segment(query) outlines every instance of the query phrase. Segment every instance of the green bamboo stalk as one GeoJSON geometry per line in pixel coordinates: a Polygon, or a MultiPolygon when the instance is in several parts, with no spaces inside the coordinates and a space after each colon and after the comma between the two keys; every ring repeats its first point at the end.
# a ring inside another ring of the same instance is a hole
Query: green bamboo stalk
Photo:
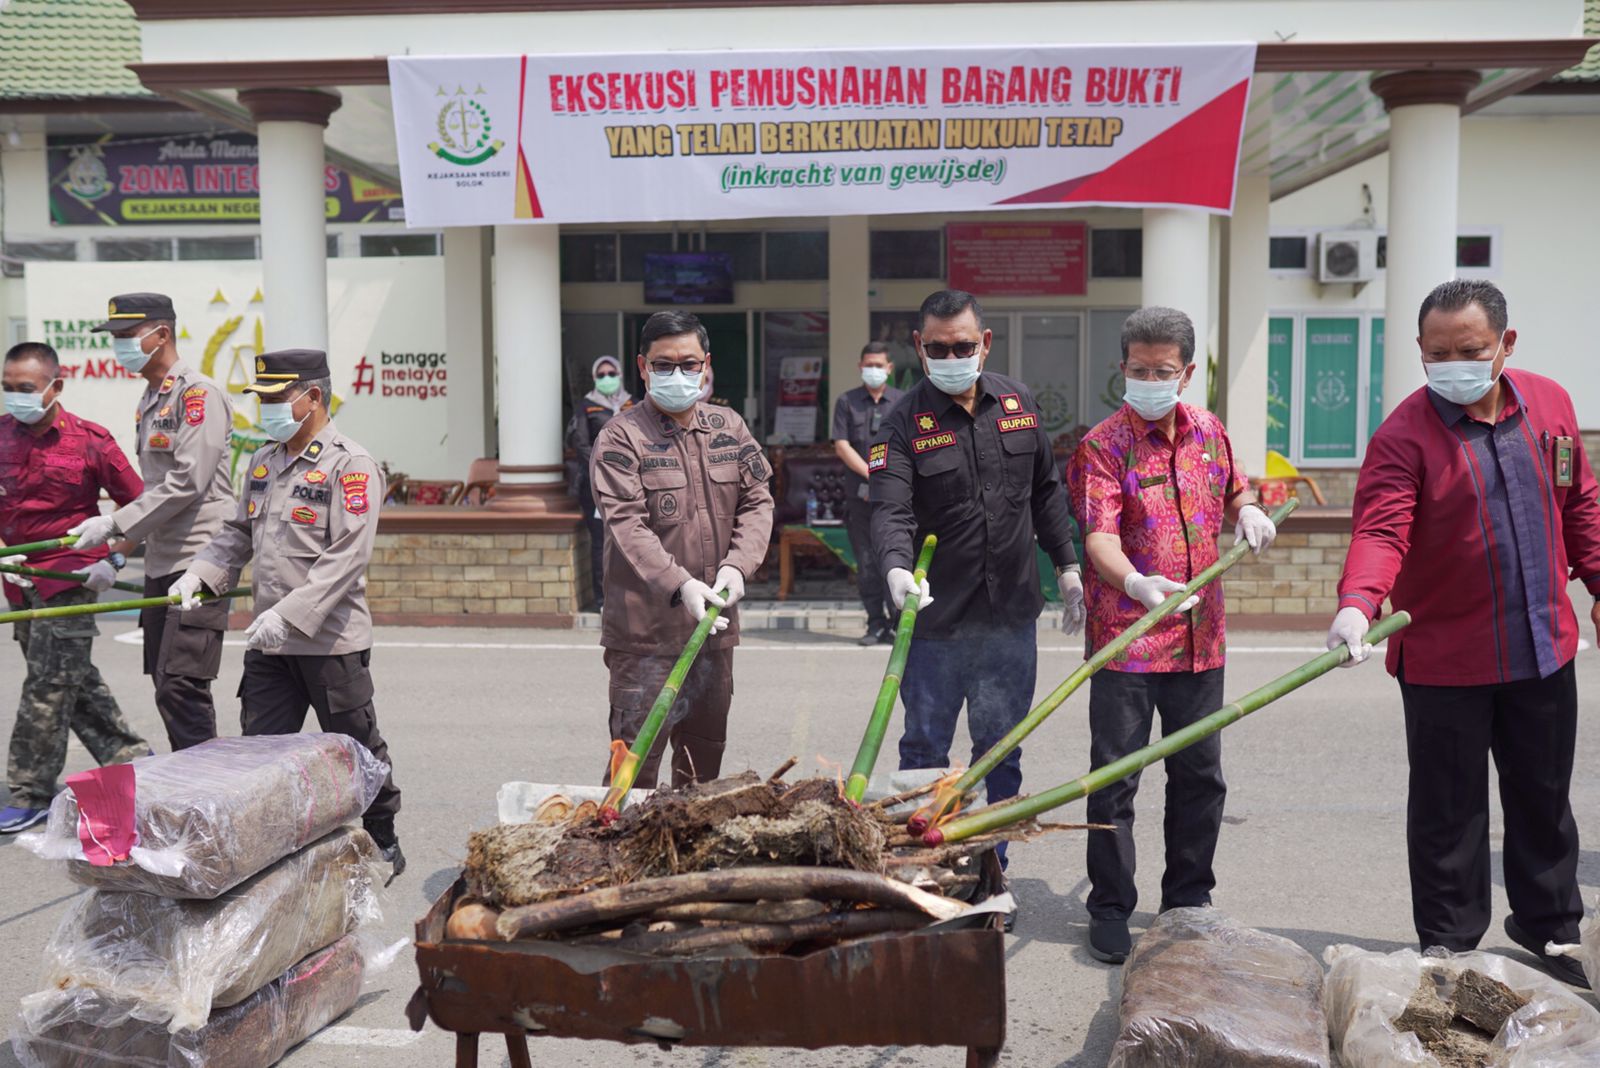
{"type": "Polygon", "coordinates": [[[863,797],[889,725],[908,654],[920,600],[918,590],[927,573],[937,542],[934,533],[925,537],[913,574],[914,587],[905,597],[891,653],[878,696],[844,790],[845,799],[859,803],[863,797]]]}
{"type": "Polygon", "coordinates": [[[79,538],[75,535],[68,535],[60,538],[12,546],[0,546],[0,556],[26,556],[32,554],[71,546],[76,543],[79,538]]]}
{"type": "MultiPolygon", "coordinates": [[[[0,564],[0,572],[10,572],[29,577],[51,579],[79,583],[85,582],[89,576],[85,573],[71,572],[63,572],[34,568],[22,565],[0,564]]],[[[130,592],[142,593],[144,589],[142,585],[130,582],[114,581],[112,588],[130,592]]]]}
{"type": "MultiPolygon", "coordinates": [[[[921,837],[926,845],[934,846],[1001,829],[1096,792],[1194,744],[1336,668],[1350,657],[1348,646],[1341,644],[1191,725],[1070,782],[1038,794],[1015,798],[957,817],[945,824],[928,829],[921,837]]],[[[1363,641],[1375,645],[1410,623],[1410,615],[1402,611],[1376,622],[1367,633],[1363,641]]]]}
{"type": "MultiPolygon", "coordinates": [[[[915,836],[948,818],[957,808],[962,798],[973,791],[990,772],[1089,678],[1162,620],[1175,612],[1184,601],[1223,574],[1249,552],[1248,543],[1241,541],[1223,553],[1217,561],[1194,577],[1180,593],[1175,593],[1142,617],[1077,668],[956,781],[940,788],[931,802],[916,811],[907,822],[908,831],[915,836]]],[[[1274,525],[1280,524],[1298,505],[1298,498],[1290,498],[1271,515],[1274,525]]]]}
{"type": "Polygon", "coordinates": [[[614,772],[608,792],[600,807],[599,817],[602,824],[609,824],[617,819],[642,765],[649,754],[691,667],[709,635],[721,611],[717,605],[708,605],[705,614],[691,635],[654,703],[646,720],[621,764],[614,772]]]}
{"type": "MultiPolygon", "coordinates": [[[[56,618],[65,618],[179,604],[182,597],[176,593],[167,596],[129,599],[91,604],[60,606],[0,613],[0,624],[56,618]]],[[[205,601],[246,596],[252,592],[247,588],[239,588],[214,596],[208,593],[201,593],[199,599],[205,601]]]]}

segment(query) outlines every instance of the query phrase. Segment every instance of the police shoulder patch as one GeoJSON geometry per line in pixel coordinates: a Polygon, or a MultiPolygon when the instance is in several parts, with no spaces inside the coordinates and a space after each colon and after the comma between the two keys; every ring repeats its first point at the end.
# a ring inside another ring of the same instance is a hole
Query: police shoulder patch
{"type": "Polygon", "coordinates": [[[199,425],[205,421],[206,391],[203,386],[194,386],[185,390],[182,394],[185,422],[191,426],[199,425]]]}
{"type": "Polygon", "coordinates": [[[343,505],[347,513],[358,515],[367,512],[370,506],[369,489],[370,475],[363,472],[351,472],[340,476],[339,482],[343,495],[343,505]]]}
{"type": "Polygon", "coordinates": [[[872,445],[869,450],[867,465],[869,472],[883,470],[887,468],[888,448],[887,443],[878,443],[872,445]]]}

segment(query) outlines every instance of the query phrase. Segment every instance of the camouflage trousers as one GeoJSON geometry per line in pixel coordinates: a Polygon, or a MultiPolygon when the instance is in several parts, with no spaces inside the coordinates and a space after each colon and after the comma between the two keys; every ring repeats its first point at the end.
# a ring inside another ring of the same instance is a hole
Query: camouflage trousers
{"type": "MultiPolygon", "coordinates": [[[[10,743],[7,776],[13,806],[47,807],[56,790],[56,780],[65,765],[69,729],[77,735],[99,765],[125,762],[151,753],[150,746],[130,729],[106,683],[90,659],[93,640],[99,629],[91,616],[15,623],[14,634],[28,666],[10,743]]],[[[27,608],[35,608],[94,603],[97,594],[79,587],[42,600],[32,588],[23,592],[27,608]]]]}

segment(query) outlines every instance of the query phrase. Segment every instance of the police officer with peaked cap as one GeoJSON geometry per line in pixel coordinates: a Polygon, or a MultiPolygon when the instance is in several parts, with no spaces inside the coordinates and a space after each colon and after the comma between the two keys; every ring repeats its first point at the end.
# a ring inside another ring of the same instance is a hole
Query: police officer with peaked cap
{"type": "MultiPolygon", "coordinates": [[[[83,550],[120,537],[145,544],[145,596],[162,596],[237,508],[230,477],[232,410],[225,391],[179,356],[173,302],[164,294],[131,292],[111,299],[107,319],[92,330],[111,334],[114,358],[129,373],[143,377],[147,385],[136,410],[136,453],[145,489],[136,499],[106,515],[94,515],[71,528],[83,550]]],[[[141,610],[145,673],[153,677],[156,704],[175,752],[216,737],[215,710],[210,686],[219,673],[228,606],[217,601],[185,614],[167,606],[141,610]]]]}
{"type": "MultiPolygon", "coordinates": [[[[256,618],[245,634],[247,647],[240,690],[242,729],[246,736],[299,732],[309,705],[324,731],[347,734],[389,764],[387,746],[376,724],[370,664],[373,625],[365,594],[365,573],[373,551],[385,482],[370,453],[340,432],[330,418],[331,375],[324,351],[292,349],[260,354],[254,383],[245,390],[261,397],[261,426],[273,440],[250,458],[248,492],[235,515],[172,588],[188,611],[202,590],[217,594],[231,587],[246,563],[254,558],[252,585],[256,618]]],[[[398,876],[406,866],[394,828],[401,796],[389,775],[362,821],[398,876]]]]}

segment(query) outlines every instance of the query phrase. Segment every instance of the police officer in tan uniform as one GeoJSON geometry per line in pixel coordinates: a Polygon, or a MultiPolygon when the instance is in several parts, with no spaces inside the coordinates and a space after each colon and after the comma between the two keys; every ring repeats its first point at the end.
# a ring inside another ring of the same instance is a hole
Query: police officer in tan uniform
{"type": "MultiPolygon", "coordinates": [[[[707,332],[694,314],[666,310],[652,315],[643,328],[638,359],[641,379],[648,384],[648,400],[614,417],[596,439],[590,472],[595,495],[605,526],[605,602],[602,617],[602,644],[610,677],[610,737],[631,744],[693,629],[711,604],[731,609],[743,596],[746,581],[762,562],[768,546],[774,509],[768,461],[741,418],[731,409],[707,404],[699,398],[710,363],[707,332]]],[[[719,774],[733,689],[732,660],[738,637],[737,619],[731,611],[718,618],[669,715],[673,784],[713,779],[719,774]]],[[[640,787],[655,786],[664,746],[655,749],[639,771],[640,787]]]]}
{"type": "MultiPolygon", "coordinates": [[[[257,617],[247,630],[243,677],[240,688],[242,729],[245,736],[292,733],[301,731],[309,705],[323,730],[351,736],[388,764],[388,748],[377,727],[369,665],[373,627],[365,593],[365,573],[374,547],[384,483],[377,464],[365,449],[339,432],[330,417],[331,377],[324,351],[284,350],[259,355],[255,381],[245,391],[261,396],[261,426],[273,440],[250,458],[248,491],[237,512],[169,591],[182,597],[182,610],[191,611],[200,592],[218,593],[232,587],[244,565],[253,558],[252,593],[257,617]]],[[[362,820],[397,876],[405,867],[394,826],[401,795],[390,774],[362,820]]]]}
{"type": "MultiPolygon", "coordinates": [[[[224,390],[180,358],[176,344],[175,311],[167,295],[135,292],[111,299],[108,319],[92,330],[111,334],[116,361],[129,372],[143,377],[148,384],[136,410],[137,456],[145,487],[140,497],[107,515],[91,517],[68,531],[78,536],[78,548],[91,547],[118,537],[145,544],[145,596],[162,596],[237,508],[229,473],[232,409],[224,390]]],[[[144,673],[153,677],[156,703],[174,752],[216,737],[216,720],[211,685],[219,671],[228,610],[227,601],[216,601],[185,614],[175,608],[148,608],[139,613],[144,645],[144,673]]]]}

